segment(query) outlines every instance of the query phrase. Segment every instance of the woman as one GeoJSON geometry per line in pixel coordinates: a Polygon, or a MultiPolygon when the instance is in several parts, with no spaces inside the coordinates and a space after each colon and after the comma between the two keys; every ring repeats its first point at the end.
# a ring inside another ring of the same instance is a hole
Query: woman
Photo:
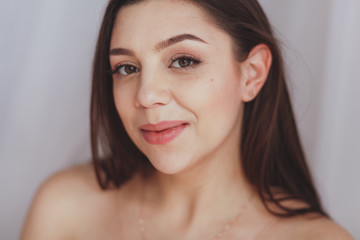
{"type": "Polygon", "coordinates": [[[23,232],[22,239],[253,239],[353,239],[342,228],[330,221],[321,206],[304,159],[284,78],[281,56],[267,19],[257,1],[251,0],[214,1],[206,0],[195,1],[163,0],[127,1],[111,0],[105,14],[98,41],[94,62],[91,115],[91,136],[94,168],[88,165],[66,170],[50,178],[40,189],[35,199],[23,232]]]}

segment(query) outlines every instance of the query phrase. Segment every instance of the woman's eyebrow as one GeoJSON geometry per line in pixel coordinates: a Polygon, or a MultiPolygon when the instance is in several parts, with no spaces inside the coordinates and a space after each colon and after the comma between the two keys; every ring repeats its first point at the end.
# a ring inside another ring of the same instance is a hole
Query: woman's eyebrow
{"type": "MultiPolygon", "coordinates": [[[[194,35],[190,34],[181,34],[172,37],[166,40],[160,42],[155,45],[155,50],[159,52],[160,51],[170,46],[185,40],[192,40],[200,42],[207,44],[208,43],[204,40],[194,35]]],[[[114,48],[110,50],[110,55],[120,55],[135,56],[135,53],[132,51],[128,49],[122,48],[114,48]]]]}
{"type": "Polygon", "coordinates": [[[120,55],[135,56],[134,52],[128,49],[122,48],[113,48],[112,50],[111,48],[110,55],[120,55]]]}
{"type": "Polygon", "coordinates": [[[160,51],[170,46],[182,41],[187,40],[192,40],[201,42],[207,44],[207,42],[200,38],[194,35],[190,34],[181,34],[172,37],[164,41],[162,41],[158,43],[155,45],[155,49],[156,51],[160,51]]]}

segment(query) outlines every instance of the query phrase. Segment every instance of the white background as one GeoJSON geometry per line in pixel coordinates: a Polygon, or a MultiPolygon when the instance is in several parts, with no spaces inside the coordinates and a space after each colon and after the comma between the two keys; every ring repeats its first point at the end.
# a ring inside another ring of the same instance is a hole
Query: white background
{"type": "MultiPolygon", "coordinates": [[[[18,239],[24,219],[34,193],[44,179],[59,169],[90,160],[89,139],[89,122],[88,118],[91,64],[97,33],[105,6],[107,0],[57,0],[18,0],[10,1],[0,0],[0,239],[18,239]]],[[[353,234],[356,239],[360,239],[359,221],[360,177],[358,173],[360,166],[360,109],[359,105],[360,75],[360,62],[358,58],[360,54],[360,1],[356,0],[261,0],[283,48],[287,66],[291,92],[301,135],[311,168],[325,206],[334,220],[341,224],[353,234]]]]}

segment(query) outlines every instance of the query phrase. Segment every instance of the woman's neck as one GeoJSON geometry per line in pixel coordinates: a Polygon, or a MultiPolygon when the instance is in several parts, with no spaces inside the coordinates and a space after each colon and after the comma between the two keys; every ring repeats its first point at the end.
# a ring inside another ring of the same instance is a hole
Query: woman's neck
{"type": "Polygon", "coordinates": [[[177,222],[185,228],[192,228],[198,225],[207,225],[217,217],[219,222],[226,221],[236,216],[249,201],[249,199],[252,194],[252,189],[245,179],[241,166],[240,155],[236,149],[224,149],[222,153],[218,153],[201,160],[195,165],[179,173],[173,175],[169,175],[158,172],[145,182],[145,192],[143,202],[144,211],[151,209],[148,216],[151,217],[151,212],[158,214],[162,214],[177,222]]]}

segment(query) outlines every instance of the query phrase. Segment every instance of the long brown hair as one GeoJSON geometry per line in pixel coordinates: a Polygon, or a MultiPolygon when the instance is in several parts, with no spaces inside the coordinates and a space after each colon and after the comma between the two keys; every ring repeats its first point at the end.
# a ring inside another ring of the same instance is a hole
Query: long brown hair
{"type": "MultiPolygon", "coordinates": [[[[315,212],[326,215],[322,208],[308,169],[298,134],[293,112],[285,80],[282,58],[278,45],[266,16],[258,2],[254,0],[187,0],[205,10],[217,26],[227,32],[233,38],[234,51],[239,61],[245,60],[252,49],[257,45],[262,43],[267,45],[271,51],[273,60],[266,83],[258,95],[253,101],[245,103],[241,136],[241,150],[243,170],[247,179],[257,190],[259,195],[267,209],[274,214],[284,216],[292,216],[310,212],[315,212]],[[307,204],[303,207],[294,209],[284,206],[283,201],[289,199],[297,199],[307,204]],[[281,197],[273,191],[274,187],[281,189],[287,196],[281,197]],[[275,211],[269,207],[269,202],[274,204],[282,211],[275,211]]],[[[120,8],[126,5],[134,4],[142,0],[110,0],[103,19],[97,43],[93,66],[91,105],[91,145],[94,165],[99,184],[105,190],[110,182],[118,187],[131,178],[135,173],[140,171],[145,173],[154,170],[147,158],[134,144],[127,134],[119,117],[114,104],[109,60],[110,42],[115,19],[120,8]]]]}

